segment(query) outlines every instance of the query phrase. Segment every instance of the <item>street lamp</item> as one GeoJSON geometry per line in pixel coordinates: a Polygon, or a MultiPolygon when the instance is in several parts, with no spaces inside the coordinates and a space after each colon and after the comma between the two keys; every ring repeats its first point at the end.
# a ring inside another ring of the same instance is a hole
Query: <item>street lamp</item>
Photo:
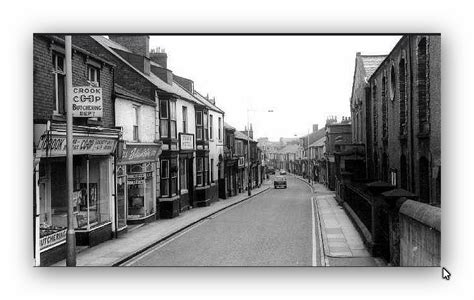
{"type": "MultiPolygon", "coordinates": [[[[250,139],[249,132],[250,128],[249,115],[249,111],[258,112],[258,110],[251,110],[247,108],[247,153],[248,175],[248,184],[247,188],[248,192],[248,196],[251,196],[251,177],[250,158],[250,139]]],[[[270,113],[273,112],[274,112],[273,109],[272,109],[265,111],[270,113]]]]}

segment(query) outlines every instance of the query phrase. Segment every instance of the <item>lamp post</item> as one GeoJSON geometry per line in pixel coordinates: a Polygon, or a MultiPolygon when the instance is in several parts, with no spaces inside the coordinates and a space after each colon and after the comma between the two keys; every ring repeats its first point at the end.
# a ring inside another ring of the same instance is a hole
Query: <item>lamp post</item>
{"type": "MultiPolygon", "coordinates": [[[[247,108],[247,154],[248,174],[248,188],[247,186],[248,192],[248,196],[251,196],[251,177],[250,158],[250,139],[249,132],[250,128],[249,117],[249,111],[257,112],[257,110],[251,110],[247,108]]],[[[273,112],[273,110],[268,110],[265,112],[273,112]]]]}

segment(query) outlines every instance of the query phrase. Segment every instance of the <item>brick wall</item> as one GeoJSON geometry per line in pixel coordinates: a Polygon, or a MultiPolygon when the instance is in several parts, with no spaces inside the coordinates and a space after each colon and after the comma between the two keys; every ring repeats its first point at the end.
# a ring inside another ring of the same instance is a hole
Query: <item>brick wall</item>
{"type": "MultiPolygon", "coordinates": [[[[377,167],[379,176],[374,175],[374,180],[382,179],[382,155],[387,153],[388,161],[388,167],[386,171],[394,170],[397,174],[397,187],[401,186],[402,155],[406,158],[408,190],[418,195],[420,191],[420,159],[423,157],[427,159],[429,172],[429,204],[439,204],[439,195],[440,187],[437,181],[441,166],[441,128],[440,121],[441,115],[440,78],[441,74],[440,65],[440,36],[435,36],[405,36],[395,47],[369,80],[371,95],[376,85],[376,100],[372,109],[377,109],[377,144],[369,155],[368,163],[377,167]],[[417,43],[424,37],[428,39],[429,64],[429,111],[430,133],[426,136],[420,137],[418,112],[417,73],[417,43]],[[407,131],[406,135],[401,135],[400,128],[400,84],[399,76],[401,60],[405,61],[406,71],[407,131]],[[387,98],[387,140],[382,140],[382,82],[384,76],[387,82],[385,94],[387,98]],[[393,101],[390,97],[392,67],[395,75],[395,85],[393,101]],[[374,159],[375,152],[378,159],[374,159]]],[[[370,114],[370,123],[374,126],[373,114],[370,114]]]]}
{"type": "MultiPolygon", "coordinates": [[[[35,122],[42,123],[52,118],[53,113],[55,106],[55,87],[54,76],[52,72],[53,68],[52,58],[51,39],[45,36],[35,35],[33,39],[33,118],[35,122]]],[[[102,87],[103,103],[103,116],[99,124],[105,127],[114,127],[114,108],[112,100],[114,73],[113,67],[100,61],[96,61],[102,65],[100,72],[100,87],[102,87]]],[[[72,61],[72,69],[73,73],[72,80],[73,86],[89,85],[87,71],[87,55],[77,50],[73,50],[72,61]]],[[[59,42],[54,42],[58,47],[58,51],[64,51],[64,45],[59,42]]],[[[75,118],[75,122],[80,122],[81,120],[75,118]]]]}

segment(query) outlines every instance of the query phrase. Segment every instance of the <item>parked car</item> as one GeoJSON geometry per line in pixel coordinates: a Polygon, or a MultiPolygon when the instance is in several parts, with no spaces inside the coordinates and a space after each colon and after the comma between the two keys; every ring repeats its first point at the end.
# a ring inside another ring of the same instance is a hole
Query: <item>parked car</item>
{"type": "Polygon", "coordinates": [[[283,170],[280,170],[279,174],[282,175],[286,175],[287,174],[285,170],[281,169],[283,170]]]}
{"type": "Polygon", "coordinates": [[[286,177],[282,176],[276,176],[274,180],[274,188],[281,188],[279,187],[287,188],[287,182],[286,177]]]}

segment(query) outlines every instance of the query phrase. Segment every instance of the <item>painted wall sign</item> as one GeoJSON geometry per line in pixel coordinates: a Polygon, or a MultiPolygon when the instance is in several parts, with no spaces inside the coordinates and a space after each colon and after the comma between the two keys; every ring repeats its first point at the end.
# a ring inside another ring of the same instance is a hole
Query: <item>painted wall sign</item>
{"type": "Polygon", "coordinates": [[[136,163],[150,161],[156,161],[158,157],[161,153],[161,147],[159,144],[155,145],[133,145],[127,144],[124,148],[122,152],[122,156],[118,162],[124,164],[132,163],[136,163]]]}
{"type": "Polygon", "coordinates": [[[84,86],[79,86],[77,87],[73,87],[72,96],[72,111],[73,117],[94,118],[99,117],[103,117],[103,107],[102,92],[102,88],[98,87],[84,86]]]}
{"type": "Polygon", "coordinates": [[[59,243],[65,240],[66,239],[66,235],[67,229],[64,229],[49,235],[45,236],[40,239],[40,250],[43,250],[49,247],[59,243]]]}
{"type": "Polygon", "coordinates": [[[179,133],[180,146],[180,150],[194,150],[194,135],[192,134],[179,133]]]}
{"type": "MultiPolygon", "coordinates": [[[[94,155],[106,155],[114,152],[117,140],[108,138],[96,137],[73,137],[73,155],[80,155],[89,154],[94,155]]],[[[66,156],[66,137],[58,135],[49,135],[45,134],[42,135],[38,144],[37,153],[38,157],[57,157],[66,156]]]]}

